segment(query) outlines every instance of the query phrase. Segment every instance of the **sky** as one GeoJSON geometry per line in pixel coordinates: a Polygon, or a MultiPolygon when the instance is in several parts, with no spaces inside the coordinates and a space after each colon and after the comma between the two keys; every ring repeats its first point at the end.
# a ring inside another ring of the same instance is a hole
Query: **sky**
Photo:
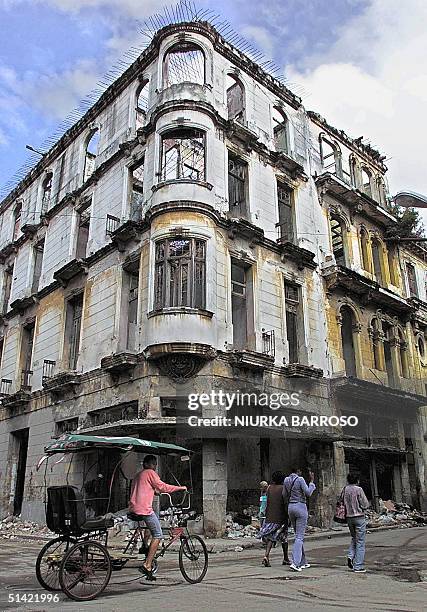
{"type": "MultiPolygon", "coordinates": [[[[427,143],[427,123],[425,116],[427,101],[427,2],[422,0],[265,0],[198,0],[197,8],[210,8],[225,18],[234,29],[275,62],[288,80],[302,95],[304,108],[318,112],[332,124],[354,137],[362,136],[387,156],[388,178],[391,194],[405,188],[427,194],[427,175],[425,150],[427,143]]],[[[141,46],[144,40],[138,30],[145,19],[171,5],[158,0],[0,0],[0,187],[6,183],[27,158],[26,144],[39,147],[83,97],[95,88],[97,80],[116,62],[129,47],[141,46]]]]}

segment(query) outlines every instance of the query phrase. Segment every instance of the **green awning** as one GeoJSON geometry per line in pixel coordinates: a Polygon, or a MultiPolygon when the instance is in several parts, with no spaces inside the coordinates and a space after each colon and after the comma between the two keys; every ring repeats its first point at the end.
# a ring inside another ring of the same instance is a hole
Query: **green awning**
{"type": "Polygon", "coordinates": [[[136,452],[149,453],[158,455],[171,454],[186,455],[192,452],[182,447],[177,445],[152,441],[131,437],[114,437],[71,434],[65,434],[65,435],[44,447],[44,452],[48,455],[59,453],[74,452],[96,448],[106,448],[110,447],[125,451],[131,450],[136,452]]]}

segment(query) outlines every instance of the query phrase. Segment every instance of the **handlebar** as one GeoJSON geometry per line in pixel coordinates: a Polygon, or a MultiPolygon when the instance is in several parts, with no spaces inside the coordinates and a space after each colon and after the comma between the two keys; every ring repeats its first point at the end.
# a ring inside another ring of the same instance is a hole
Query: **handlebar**
{"type": "Polygon", "coordinates": [[[182,510],[188,510],[190,509],[191,501],[191,495],[190,491],[186,490],[182,492],[184,493],[182,500],[179,504],[174,504],[172,500],[171,494],[167,493],[160,493],[160,495],[163,495],[168,497],[169,501],[171,507],[178,507],[182,510]],[[188,505],[185,506],[183,505],[187,495],[188,497],[188,505]]]}

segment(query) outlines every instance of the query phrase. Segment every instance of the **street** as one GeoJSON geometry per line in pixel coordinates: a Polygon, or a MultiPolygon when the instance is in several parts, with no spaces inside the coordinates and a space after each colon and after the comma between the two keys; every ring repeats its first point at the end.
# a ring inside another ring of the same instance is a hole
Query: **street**
{"type": "Polygon", "coordinates": [[[294,573],[281,565],[280,551],[272,551],[272,568],[261,567],[262,549],[249,549],[239,552],[210,554],[208,575],[200,585],[188,585],[179,572],[177,555],[173,553],[161,561],[157,582],[150,584],[138,577],[135,565],[113,573],[110,583],[98,600],[79,604],[68,599],[60,592],[58,603],[41,604],[33,603],[7,603],[10,595],[34,594],[33,601],[44,592],[37,582],[34,571],[35,560],[42,544],[27,540],[1,540],[0,557],[0,610],[19,610],[37,612],[48,610],[120,612],[127,610],[149,610],[155,612],[166,610],[177,612],[242,610],[250,612],[283,610],[287,606],[297,610],[331,610],[420,611],[425,609],[427,577],[426,565],[427,551],[427,529],[421,527],[409,529],[395,529],[368,534],[367,543],[366,574],[355,575],[347,569],[345,559],[348,537],[343,535],[329,539],[309,540],[306,545],[307,556],[312,567],[300,573],[294,573]]]}

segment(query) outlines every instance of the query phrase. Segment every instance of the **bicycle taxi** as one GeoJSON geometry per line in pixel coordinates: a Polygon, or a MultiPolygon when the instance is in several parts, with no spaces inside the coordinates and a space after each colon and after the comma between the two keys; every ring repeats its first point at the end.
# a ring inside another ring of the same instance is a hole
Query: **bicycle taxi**
{"type": "MultiPolygon", "coordinates": [[[[159,512],[163,530],[170,536],[163,541],[155,557],[153,574],[157,569],[157,559],[163,556],[173,543],[179,543],[178,557],[181,574],[187,582],[194,584],[202,581],[208,569],[208,553],[203,539],[188,532],[187,522],[191,517],[190,504],[192,487],[190,451],[180,446],[129,437],[106,437],[87,435],[67,434],[45,447],[45,454],[39,463],[38,469],[45,463],[45,484],[49,460],[54,456],[62,455],[55,464],[63,461],[70,454],[65,485],[44,487],[47,493],[45,501],[46,522],[49,529],[57,535],[41,549],[36,562],[36,576],[42,587],[51,591],[62,591],[70,598],[77,601],[91,600],[97,597],[107,586],[113,571],[121,570],[130,560],[138,560],[135,568],[143,562],[148,549],[144,539],[145,526],[138,516],[128,513],[128,517],[135,525],[122,551],[108,547],[109,530],[114,526],[114,519],[109,510],[113,485],[118,474],[126,478],[122,468],[130,453],[178,456],[182,462],[188,462],[190,486],[179,503],[173,503],[170,495],[165,493],[169,508],[159,512]],[[108,484],[107,512],[100,516],[88,517],[87,500],[82,493],[84,486],[80,488],[69,484],[74,458],[83,454],[101,451],[105,453],[120,453],[108,484]]],[[[134,580],[141,580],[139,574],[134,580]]]]}

